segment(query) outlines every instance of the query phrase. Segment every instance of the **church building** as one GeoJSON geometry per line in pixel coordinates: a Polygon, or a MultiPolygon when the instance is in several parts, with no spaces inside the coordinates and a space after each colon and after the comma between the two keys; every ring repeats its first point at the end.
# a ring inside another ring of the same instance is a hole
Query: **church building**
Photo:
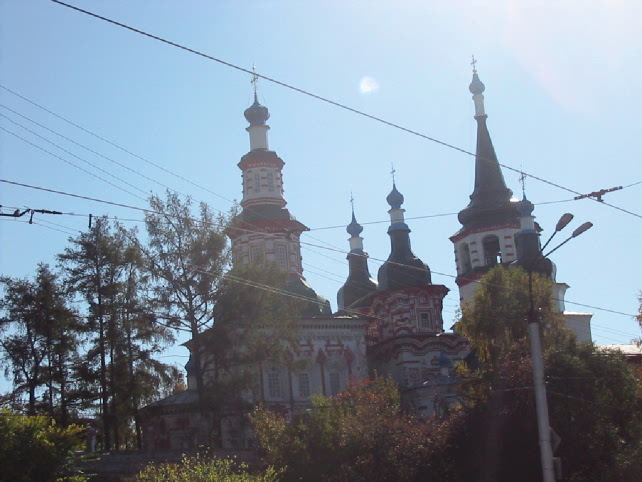
{"type": "MultiPolygon", "coordinates": [[[[424,416],[445,412],[457,402],[458,381],[453,375],[453,366],[469,354],[469,342],[458,334],[444,331],[442,311],[444,298],[449,290],[445,285],[433,284],[430,269],[411,249],[411,229],[405,221],[404,197],[394,182],[386,199],[390,207],[388,233],[391,248],[387,261],[379,268],[376,282],[370,275],[362,231],[354,212],[347,228],[349,243],[347,279],[337,294],[338,311],[332,314],[329,302],[315,292],[303,275],[300,235],[309,229],[290,213],[284,195],[283,161],[268,145],[269,110],[259,102],[255,91],[254,102],[244,113],[248,126],[250,149],[239,161],[243,185],[242,210],[225,231],[230,239],[234,266],[273,264],[288,275],[288,292],[309,301],[296,327],[296,343],[289,348],[293,363],[286,366],[275,361],[256,367],[258,382],[249,397],[253,403],[261,403],[290,417],[302,414],[311,407],[310,398],[314,393],[332,396],[343,390],[352,380],[361,380],[376,375],[389,376],[399,385],[405,409],[424,416]]],[[[470,91],[473,95],[477,128],[477,146],[475,166],[475,186],[468,205],[458,214],[462,228],[450,238],[454,245],[458,287],[462,304],[471,300],[482,275],[498,263],[509,264],[517,260],[516,237],[520,230],[520,221],[516,203],[505,183],[487,128],[483,94],[485,87],[474,70],[470,91]]],[[[150,450],[193,448],[207,440],[203,418],[198,414],[193,369],[188,362],[188,390],[151,404],[144,409],[145,446],[150,450]]],[[[217,428],[222,446],[229,448],[249,448],[251,437],[247,413],[240,412],[226,417],[217,428]]],[[[557,297],[563,312],[563,285],[559,285],[557,297]]],[[[587,327],[586,315],[581,320],[587,327]]]]}

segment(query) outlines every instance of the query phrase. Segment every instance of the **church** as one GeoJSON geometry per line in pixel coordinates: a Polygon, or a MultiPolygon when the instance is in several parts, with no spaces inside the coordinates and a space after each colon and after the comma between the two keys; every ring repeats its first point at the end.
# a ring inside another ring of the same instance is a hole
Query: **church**
{"type": "MultiPolygon", "coordinates": [[[[351,380],[365,379],[376,374],[390,377],[399,385],[404,409],[425,416],[442,413],[458,402],[457,393],[458,381],[452,374],[455,363],[464,359],[470,352],[468,341],[456,333],[444,331],[443,300],[449,290],[445,285],[433,284],[429,266],[412,252],[411,230],[404,218],[404,197],[394,181],[388,194],[390,253],[374,280],[370,273],[361,227],[353,210],[347,229],[349,235],[348,270],[346,281],[337,293],[338,311],[332,314],[329,302],[313,290],[303,275],[300,235],[309,229],[290,212],[284,197],[284,162],[268,144],[268,108],[260,104],[255,90],[254,103],[244,111],[251,150],[240,159],[243,193],[240,211],[227,230],[235,266],[273,264],[288,275],[288,292],[309,301],[296,327],[296,342],[290,351],[296,370],[277,362],[267,362],[258,367],[256,388],[248,396],[252,403],[261,403],[290,417],[304,414],[311,406],[310,397],[315,394],[332,396],[343,390],[351,380]]],[[[498,263],[509,264],[517,261],[516,237],[533,216],[521,210],[505,182],[489,133],[483,95],[485,88],[475,69],[469,90],[473,95],[477,133],[474,188],[469,204],[459,212],[460,228],[452,237],[460,300],[463,304],[472,299],[482,276],[498,263]]],[[[207,440],[206,422],[198,412],[193,366],[187,362],[188,389],[143,408],[144,445],[149,450],[173,450],[193,448],[207,440]]],[[[246,413],[236,413],[224,418],[216,429],[223,448],[250,448],[251,432],[246,413]]],[[[590,341],[590,314],[565,312],[563,298],[567,285],[556,282],[554,297],[569,326],[582,341],[590,341]]],[[[554,264],[550,274],[554,280],[554,264]]]]}

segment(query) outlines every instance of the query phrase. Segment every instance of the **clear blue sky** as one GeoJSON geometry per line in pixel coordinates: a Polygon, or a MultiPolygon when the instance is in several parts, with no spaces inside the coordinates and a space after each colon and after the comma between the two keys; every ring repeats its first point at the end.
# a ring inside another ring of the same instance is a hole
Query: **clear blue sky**
{"type": "MultiPolygon", "coordinates": [[[[475,150],[475,123],[468,85],[471,77],[470,57],[474,52],[484,84],[489,128],[501,162],[583,193],[642,181],[642,137],[640,81],[642,74],[642,3],[631,1],[570,1],[558,2],[483,0],[474,2],[376,1],[92,1],[68,0],[79,6],[250,69],[254,62],[259,72],[469,150],[475,150]]],[[[238,159],[250,149],[242,111],[252,102],[250,76],[44,0],[0,1],[0,82],[5,86],[125,148],[219,195],[197,188],[111,146],[0,89],[0,103],[144,175],[225,212],[242,193],[238,159]]],[[[284,160],[285,195],[291,212],[313,230],[302,238],[303,242],[348,250],[345,228],[320,229],[349,223],[351,190],[360,222],[387,221],[365,226],[364,243],[372,258],[385,259],[389,253],[386,197],[391,187],[390,166],[393,161],[407,217],[459,212],[466,205],[473,186],[473,158],[261,80],[259,100],[270,108],[270,145],[284,160]]],[[[570,284],[567,300],[632,314],[637,312],[641,262],[642,219],[587,200],[536,206],[535,214],[547,237],[561,213],[574,212],[575,225],[590,219],[596,227],[555,254],[559,280],[570,284]]],[[[3,179],[144,207],[144,201],[93,177],[0,130],[0,174],[3,179]]],[[[0,221],[0,273],[13,276],[32,276],[39,261],[49,262],[64,249],[68,235],[87,229],[87,217],[36,215],[37,226],[4,218],[0,221]]],[[[451,236],[460,228],[455,215],[408,221],[414,252],[433,268],[433,281],[450,287],[445,309],[447,323],[454,318],[458,300],[451,236]]],[[[1,113],[119,178],[113,179],[1,117],[2,127],[144,198],[122,179],[145,192],[161,192],[165,189],[0,108],[1,113]]],[[[0,205],[139,219],[143,213],[1,184],[0,205]]],[[[336,305],[336,293],[348,274],[344,253],[303,245],[304,273],[313,287],[336,305]]],[[[592,335],[597,343],[626,343],[640,331],[631,317],[569,304],[566,309],[595,312],[592,335]]],[[[527,178],[527,195],[535,204],[572,199],[573,194],[527,178]]],[[[607,201],[639,214],[642,183],[605,196],[607,201]]],[[[519,195],[518,175],[504,170],[506,182],[519,195]]],[[[375,277],[380,262],[373,259],[369,265],[375,277]]]]}

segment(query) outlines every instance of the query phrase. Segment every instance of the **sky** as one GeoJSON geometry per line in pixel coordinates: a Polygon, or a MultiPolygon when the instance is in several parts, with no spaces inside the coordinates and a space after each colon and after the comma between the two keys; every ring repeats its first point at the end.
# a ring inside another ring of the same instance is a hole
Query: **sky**
{"type": "MultiPolygon", "coordinates": [[[[558,281],[568,283],[567,310],[593,312],[592,337],[598,344],[627,343],[641,332],[631,315],[637,313],[641,262],[637,248],[642,237],[640,152],[642,148],[640,79],[642,75],[642,3],[634,1],[419,1],[265,1],[67,0],[74,5],[240,66],[354,108],[468,151],[475,150],[476,128],[469,85],[473,53],[483,83],[489,130],[500,162],[569,190],[526,177],[525,188],[546,240],[563,212],[575,214],[572,229],[589,220],[595,227],[554,253],[558,281]],[[574,195],[619,186],[625,188],[605,195],[604,200],[630,213],[588,199],[573,201],[574,195]]],[[[44,0],[0,0],[0,179],[140,207],[151,193],[163,194],[167,186],[226,213],[241,196],[241,173],[236,164],[250,148],[243,111],[253,102],[250,75],[44,0]]],[[[389,253],[387,194],[391,191],[393,163],[397,187],[403,194],[413,250],[433,270],[433,282],[450,288],[444,307],[445,326],[455,319],[458,304],[453,247],[449,239],[460,227],[455,213],[467,206],[474,182],[474,157],[347,111],[262,79],[258,84],[260,102],[270,108],[270,146],[284,161],[284,188],[289,210],[311,230],[302,236],[304,276],[336,308],[336,293],[346,279],[351,195],[374,276],[389,253]]],[[[65,249],[68,238],[88,229],[88,214],[118,217],[126,226],[144,229],[142,212],[4,183],[0,183],[2,214],[25,208],[61,211],[66,215],[35,214],[34,219],[0,217],[0,274],[16,277],[33,276],[38,262],[55,263],[55,255],[65,249]]],[[[522,196],[518,173],[504,169],[505,180],[516,196],[522,196]]]]}

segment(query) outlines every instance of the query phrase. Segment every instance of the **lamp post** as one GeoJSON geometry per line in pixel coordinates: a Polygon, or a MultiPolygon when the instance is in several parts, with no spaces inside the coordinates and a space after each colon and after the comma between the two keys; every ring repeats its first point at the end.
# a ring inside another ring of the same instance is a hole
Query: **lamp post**
{"type": "Polygon", "coordinates": [[[586,222],[573,231],[572,235],[554,248],[545,255],[542,252],[556,234],[567,226],[574,216],[566,212],[560,219],[554,232],[545,244],[524,266],[528,270],[529,308],[527,316],[534,386],[542,472],[544,482],[554,482],[555,474],[551,441],[551,435],[544,374],[544,364],[542,350],[539,319],[534,305],[533,284],[533,273],[541,261],[572,239],[578,236],[592,227],[592,223],[586,222]]]}

